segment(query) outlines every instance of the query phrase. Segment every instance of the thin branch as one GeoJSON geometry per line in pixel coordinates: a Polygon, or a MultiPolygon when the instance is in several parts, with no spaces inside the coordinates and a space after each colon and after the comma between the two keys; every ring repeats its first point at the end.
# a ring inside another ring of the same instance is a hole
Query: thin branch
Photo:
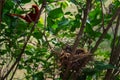
{"type": "Polygon", "coordinates": [[[4,74],[3,73],[4,66],[1,66],[0,69],[0,80],[2,78],[4,74]]]}
{"type": "Polygon", "coordinates": [[[45,36],[45,32],[41,32],[41,30],[38,28],[37,28],[39,32],[43,33],[42,34],[44,37],[51,51],[52,49],[51,45],[50,45],[46,35],[45,36]]]}
{"type": "MultiPolygon", "coordinates": [[[[115,61],[118,57],[120,58],[120,55],[119,54],[120,51],[119,50],[120,50],[120,44],[118,42],[119,46],[118,46],[115,48],[116,50],[114,50],[114,52],[111,51],[110,61],[109,61],[109,64],[115,65],[114,63],[115,63],[115,61]],[[114,57],[117,54],[117,57],[114,57]],[[114,62],[111,62],[113,60],[114,62]],[[114,61],[113,59],[115,59],[114,61]],[[114,54],[113,54],[114,53],[114,54]],[[111,60],[112,59],[112,60],[111,60]]],[[[104,80],[108,80],[111,79],[113,77],[116,76],[117,73],[118,71],[118,69],[115,69],[115,70],[114,69],[108,69],[105,75],[104,80]]],[[[118,61],[118,65],[116,65],[116,67],[120,67],[119,62],[120,62],[119,58],[117,61],[118,61]]],[[[115,25],[118,27],[117,25],[118,24],[118,20],[117,20],[117,24],[115,25]]]]}
{"type": "MultiPolygon", "coordinates": [[[[51,50],[52,50],[52,46],[50,44],[46,35],[45,36],[46,30],[45,30],[47,26],[47,15],[45,10],[45,14],[44,25],[44,29],[42,33],[50,49],[51,50]]],[[[42,31],[38,28],[37,28],[40,33],[42,31]]]]}
{"type": "Polygon", "coordinates": [[[13,72],[12,76],[11,76],[10,80],[13,80],[13,78],[17,69],[18,65],[19,64],[17,64],[14,71],[13,72]]]}
{"type": "MultiPolygon", "coordinates": [[[[112,56],[116,53],[114,53],[115,49],[115,47],[119,47],[117,46],[116,46],[115,42],[116,44],[117,33],[118,35],[118,30],[120,22],[120,15],[117,20],[115,31],[114,35],[112,48],[110,60],[110,65],[113,61],[114,62],[115,59],[114,58],[116,57],[112,56]]],[[[117,55],[116,56],[117,58],[117,55]]]]}
{"type": "Polygon", "coordinates": [[[2,14],[3,10],[2,12],[3,8],[4,5],[5,1],[5,0],[0,0],[0,25],[2,21],[2,14]]]}
{"type": "MultiPolygon", "coordinates": [[[[119,14],[117,21],[114,35],[112,49],[110,58],[110,62],[109,63],[117,66],[118,68],[119,66],[119,61],[120,63],[119,58],[120,57],[119,54],[120,51],[119,51],[120,44],[118,42],[119,45],[117,45],[119,46],[115,45],[118,32],[120,23],[120,16],[119,14]],[[116,48],[116,53],[114,52],[115,50],[116,48]]],[[[113,73],[113,77],[115,74],[115,72],[116,74],[118,70],[116,68],[113,73]]]]}
{"type": "Polygon", "coordinates": [[[99,45],[105,36],[112,25],[112,23],[120,13],[120,6],[116,11],[112,18],[109,22],[106,28],[98,40],[95,45],[91,50],[92,55],[96,50],[99,45]]]}
{"type": "Polygon", "coordinates": [[[87,0],[86,5],[86,7],[84,11],[84,17],[83,17],[81,26],[78,34],[77,35],[77,36],[73,45],[73,49],[72,47],[73,50],[72,53],[74,54],[78,45],[79,45],[79,42],[82,36],[85,26],[88,14],[90,10],[91,6],[92,0],[87,0]]]}
{"type": "Polygon", "coordinates": [[[44,0],[41,7],[36,19],[32,28],[31,29],[31,30],[28,36],[27,35],[27,39],[24,43],[24,45],[18,57],[11,67],[7,73],[3,78],[2,80],[4,80],[10,73],[14,68],[17,63],[18,65],[20,60],[22,56],[22,55],[24,52],[28,42],[31,36],[31,35],[33,32],[35,28],[40,17],[42,12],[44,9],[46,5],[46,0],[44,0]]]}
{"type": "Polygon", "coordinates": [[[2,78],[3,76],[7,71],[8,69],[9,71],[9,67],[11,64],[12,60],[13,59],[9,60],[9,63],[8,61],[5,67],[4,65],[3,73],[2,78]]]}
{"type": "Polygon", "coordinates": [[[46,30],[45,30],[47,26],[47,15],[45,10],[45,15],[44,26],[44,30],[43,34],[48,45],[51,51],[52,49],[52,48],[48,40],[46,34],[45,36],[46,30]]]}
{"type": "Polygon", "coordinates": [[[104,15],[103,8],[103,4],[102,0],[100,0],[102,13],[102,25],[101,25],[103,29],[103,32],[105,28],[104,27],[104,15]]]}

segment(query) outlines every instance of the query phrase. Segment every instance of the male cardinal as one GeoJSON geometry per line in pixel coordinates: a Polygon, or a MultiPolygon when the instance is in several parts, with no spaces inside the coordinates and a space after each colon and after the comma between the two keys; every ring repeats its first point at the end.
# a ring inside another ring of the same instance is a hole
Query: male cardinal
{"type": "Polygon", "coordinates": [[[35,22],[36,19],[39,11],[39,9],[37,5],[32,5],[32,9],[34,9],[29,13],[25,15],[25,16],[17,14],[10,14],[10,16],[15,16],[19,17],[29,23],[34,22],[35,22]]]}

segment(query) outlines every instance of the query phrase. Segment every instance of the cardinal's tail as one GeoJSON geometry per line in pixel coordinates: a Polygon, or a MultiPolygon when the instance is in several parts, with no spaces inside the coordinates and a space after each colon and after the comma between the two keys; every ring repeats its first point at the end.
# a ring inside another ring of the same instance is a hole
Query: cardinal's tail
{"type": "Polygon", "coordinates": [[[11,14],[9,15],[14,17],[15,16],[19,17],[23,19],[25,19],[25,17],[21,15],[17,14],[11,14]]]}

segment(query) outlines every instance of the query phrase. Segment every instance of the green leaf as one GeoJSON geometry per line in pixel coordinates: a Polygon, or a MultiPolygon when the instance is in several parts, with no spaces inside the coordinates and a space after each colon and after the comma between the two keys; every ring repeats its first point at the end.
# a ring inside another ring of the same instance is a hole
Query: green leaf
{"type": "Polygon", "coordinates": [[[111,36],[111,35],[107,33],[105,36],[105,40],[106,39],[110,40],[111,36]]]}
{"type": "Polygon", "coordinates": [[[47,20],[48,24],[46,25],[51,26],[49,28],[54,24],[56,23],[51,19],[53,18],[48,17],[47,20]]]}
{"type": "Polygon", "coordinates": [[[41,39],[43,35],[42,34],[41,32],[37,31],[36,30],[33,34],[33,36],[37,39],[41,39]]]}
{"type": "Polygon", "coordinates": [[[67,19],[62,19],[58,24],[58,26],[67,26],[68,25],[70,21],[67,19]]]}
{"type": "Polygon", "coordinates": [[[27,55],[32,55],[34,54],[30,52],[32,51],[26,50],[25,53],[27,55]]]}
{"type": "Polygon", "coordinates": [[[14,4],[11,0],[7,0],[5,4],[3,9],[9,10],[9,11],[13,8],[14,4]]]}
{"type": "Polygon", "coordinates": [[[66,8],[68,7],[69,3],[68,1],[65,1],[61,3],[61,7],[65,9],[66,8]]]}
{"type": "Polygon", "coordinates": [[[63,17],[64,13],[63,14],[62,8],[57,8],[55,9],[50,11],[48,15],[48,17],[52,17],[50,18],[54,19],[63,17]]]}
{"type": "Polygon", "coordinates": [[[75,16],[75,20],[72,21],[73,25],[71,25],[71,31],[75,31],[75,29],[80,27],[81,21],[80,22],[81,15],[80,14],[76,14],[75,16]]]}
{"type": "Polygon", "coordinates": [[[23,4],[28,3],[32,0],[21,0],[21,3],[25,3],[23,4]]]}
{"type": "Polygon", "coordinates": [[[42,72],[38,72],[32,75],[33,79],[34,80],[44,80],[44,73],[42,72]]]}
{"type": "Polygon", "coordinates": [[[99,25],[101,23],[102,19],[95,19],[91,21],[91,25],[94,26],[99,25]]]}
{"type": "Polygon", "coordinates": [[[95,33],[94,32],[91,25],[87,22],[85,29],[85,33],[86,32],[91,35],[93,34],[91,33],[95,33]]]}
{"type": "Polygon", "coordinates": [[[102,33],[100,32],[94,31],[92,35],[96,38],[100,37],[102,33]]]}
{"type": "MultiPolygon", "coordinates": [[[[55,1],[56,0],[45,0],[50,3],[51,3],[55,1]]],[[[44,0],[39,0],[39,4],[41,4],[43,1],[44,0]]]]}
{"type": "Polygon", "coordinates": [[[88,75],[94,75],[97,71],[94,69],[89,68],[85,68],[84,70],[83,68],[84,73],[86,73],[88,75]]]}
{"type": "Polygon", "coordinates": [[[47,0],[47,2],[51,2],[50,3],[55,1],[57,0],[47,0]]]}
{"type": "Polygon", "coordinates": [[[95,26],[101,23],[102,19],[102,13],[100,9],[101,8],[97,8],[95,9],[89,13],[89,17],[90,23],[92,26],[95,26]]]}
{"type": "Polygon", "coordinates": [[[104,62],[100,61],[96,61],[95,63],[95,67],[97,70],[101,70],[112,69],[117,68],[109,64],[105,64],[104,62]]]}
{"type": "Polygon", "coordinates": [[[57,27],[58,29],[58,25],[57,24],[53,24],[51,28],[55,30],[57,27]]]}

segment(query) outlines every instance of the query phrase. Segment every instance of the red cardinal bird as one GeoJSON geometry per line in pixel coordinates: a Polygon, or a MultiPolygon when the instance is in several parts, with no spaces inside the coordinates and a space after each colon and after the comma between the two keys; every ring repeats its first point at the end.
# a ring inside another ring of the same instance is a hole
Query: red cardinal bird
{"type": "Polygon", "coordinates": [[[21,18],[27,22],[29,23],[34,22],[35,22],[36,18],[38,14],[39,10],[37,5],[32,5],[33,10],[29,13],[24,16],[23,15],[15,14],[9,14],[12,16],[16,16],[21,18]]]}

